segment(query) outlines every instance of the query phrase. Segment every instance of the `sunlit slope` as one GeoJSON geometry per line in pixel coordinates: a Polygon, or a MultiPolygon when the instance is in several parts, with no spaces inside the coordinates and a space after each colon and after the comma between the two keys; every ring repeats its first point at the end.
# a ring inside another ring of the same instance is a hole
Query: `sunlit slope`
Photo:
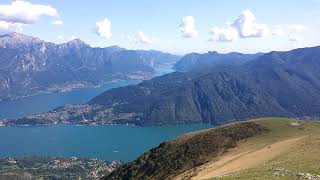
{"type": "Polygon", "coordinates": [[[320,173],[320,122],[308,122],[300,120],[275,118],[268,118],[253,120],[227,125],[212,129],[186,134],[172,141],[163,143],[156,148],[152,149],[141,156],[136,160],[121,167],[105,179],[212,179],[216,178],[223,179],[268,179],[277,178],[283,179],[306,178],[310,177],[314,179],[319,177],[316,175],[320,173]]]}
{"type": "Polygon", "coordinates": [[[191,177],[191,179],[275,179],[320,179],[320,122],[309,122],[286,119],[259,119],[255,121],[264,125],[270,132],[265,134],[247,139],[239,143],[237,147],[228,151],[228,152],[217,158],[203,165],[188,171],[177,177],[191,177]]]}

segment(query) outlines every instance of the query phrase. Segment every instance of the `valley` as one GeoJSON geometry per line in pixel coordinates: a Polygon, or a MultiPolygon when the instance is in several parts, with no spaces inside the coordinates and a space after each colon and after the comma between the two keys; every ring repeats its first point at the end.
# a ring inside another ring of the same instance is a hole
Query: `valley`
{"type": "Polygon", "coordinates": [[[320,35],[320,0],[275,0],[261,1],[247,0],[201,1],[93,0],[89,1],[61,0],[1,0],[0,5],[0,180],[320,180],[320,35]]]}
{"type": "MultiPolygon", "coordinates": [[[[320,65],[318,59],[320,46],[304,48],[283,52],[272,52],[264,54],[241,65],[215,65],[216,59],[212,59],[213,67],[200,66],[203,70],[192,70],[188,72],[174,72],[142,82],[138,84],[109,90],[102,93],[83,104],[66,105],[45,113],[29,115],[21,118],[2,120],[2,124],[6,126],[47,125],[58,123],[87,124],[130,124],[142,126],[153,126],[202,123],[220,125],[243,120],[262,117],[287,117],[307,119],[316,119],[320,117],[319,111],[320,103],[320,78],[319,73],[320,65]]],[[[234,54],[219,54],[220,58],[232,58],[234,54]]],[[[208,59],[211,53],[202,55],[208,59]]],[[[211,55],[217,57],[216,52],[211,55]]]]}

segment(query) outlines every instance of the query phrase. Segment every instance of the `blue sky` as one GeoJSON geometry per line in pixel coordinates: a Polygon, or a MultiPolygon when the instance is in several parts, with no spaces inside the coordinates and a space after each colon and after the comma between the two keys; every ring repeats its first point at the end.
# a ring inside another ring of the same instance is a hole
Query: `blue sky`
{"type": "MultiPolygon", "coordinates": [[[[228,52],[235,51],[247,53],[264,52],[275,50],[286,50],[300,47],[320,45],[320,0],[269,0],[265,1],[251,0],[180,0],[100,0],[80,1],[72,0],[28,0],[31,5],[48,5],[56,10],[58,15],[54,15],[46,13],[40,14],[38,19],[31,23],[27,22],[23,27],[22,33],[38,37],[47,41],[59,43],[77,37],[93,46],[105,47],[115,45],[131,49],[153,49],[180,54],[192,52],[204,52],[211,51],[228,52]],[[246,10],[255,16],[256,20],[252,27],[254,32],[246,34],[236,30],[239,25],[234,25],[234,21],[246,10]],[[198,34],[187,38],[181,29],[182,19],[188,16],[195,22],[191,28],[198,34]],[[111,23],[111,36],[104,38],[97,31],[96,23],[106,19],[111,23]],[[284,31],[279,35],[271,35],[275,27],[284,31]],[[63,21],[63,25],[53,25],[52,22],[58,20],[63,21]],[[262,30],[268,30],[270,35],[263,35],[262,30]],[[209,31],[216,26],[214,33],[209,31]],[[227,27],[231,27],[230,31],[225,31],[227,27]],[[292,28],[301,29],[297,31],[292,28]],[[213,36],[212,41],[208,41],[213,36]]],[[[9,5],[14,1],[8,0],[0,0],[0,20],[8,20],[8,14],[1,15],[1,5],[9,5]]],[[[10,23],[15,23],[13,19],[10,23]]]]}

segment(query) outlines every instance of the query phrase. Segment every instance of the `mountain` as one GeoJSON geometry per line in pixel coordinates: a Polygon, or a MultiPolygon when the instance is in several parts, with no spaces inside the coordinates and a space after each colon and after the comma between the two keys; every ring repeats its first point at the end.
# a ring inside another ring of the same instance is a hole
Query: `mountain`
{"type": "Polygon", "coordinates": [[[259,124],[251,122],[246,122],[248,123],[234,124],[219,128],[207,130],[192,134],[187,134],[172,141],[162,143],[157,147],[148,151],[135,160],[121,167],[105,178],[110,180],[129,179],[174,179],[174,177],[188,170],[206,163],[209,159],[209,157],[215,157],[228,150],[235,147],[237,143],[241,140],[261,134],[266,133],[268,130],[259,124]]]}
{"type": "Polygon", "coordinates": [[[235,53],[219,54],[218,52],[212,51],[214,52],[210,52],[203,54],[194,53],[188,54],[183,57],[178,61],[174,64],[174,69],[178,71],[185,72],[193,70],[194,71],[202,71],[203,69],[207,69],[208,67],[223,66],[237,66],[242,65],[262,55],[262,53],[252,54],[247,54],[235,53]]]}
{"type": "Polygon", "coordinates": [[[128,50],[115,46],[104,48],[93,48],[82,41],[78,39],[62,44],[56,44],[45,42],[37,38],[16,33],[0,36],[0,99],[9,99],[33,94],[45,91],[65,90],[97,85],[107,81],[133,79],[147,79],[153,76],[154,72],[154,60],[159,64],[177,60],[178,56],[156,51],[140,51],[128,50]]]}
{"type": "Polygon", "coordinates": [[[136,86],[125,87],[105,92],[89,102],[89,104],[99,104],[107,107],[112,105],[114,111],[123,113],[128,112],[134,112],[140,114],[134,122],[137,124],[150,125],[190,123],[201,123],[224,124],[233,121],[258,117],[268,117],[272,116],[283,117],[320,117],[319,109],[320,107],[320,78],[319,74],[320,66],[320,47],[299,49],[287,52],[274,52],[268,53],[239,67],[211,69],[209,73],[177,73],[167,75],[144,82],[136,86]]]}
{"type": "Polygon", "coordinates": [[[149,60],[153,66],[160,66],[164,64],[173,64],[180,60],[181,58],[182,57],[178,55],[174,55],[169,53],[164,53],[159,51],[153,50],[140,50],[136,51],[144,55],[145,57],[145,58],[149,59],[149,60]]]}
{"type": "Polygon", "coordinates": [[[237,179],[241,180],[254,179],[320,179],[320,173],[319,166],[320,154],[319,150],[320,127],[320,123],[291,119],[267,118],[269,119],[257,119],[244,122],[227,125],[215,128],[191,133],[183,135],[171,141],[161,143],[158,147],[151,149],[143,154],[135,160],[120,167],[104,178],[105,180],[168,179],[193,179],[197,180],[210,179],[237,179]]]}
{"type": "Polygon", "coordinates": [[[210,67],[204,71],[176,72],[152,79],[139,84],[110,90],[103,93],[94,98],[86,104],[80,105],[68,105],[47,113],[32,115],[18,120],[8,120],[3,123],[7,125],[44,124],[63,122],[94,124],[126,123],[144,126],[174,124],[203,123],[208,123],[219,125],[242,120],[263,117],[287,117],[320,118],[320,98],[320,47],[312,47],[283,52],[271,52],[263,55],[240,66],[224,67],[210,67]]]}

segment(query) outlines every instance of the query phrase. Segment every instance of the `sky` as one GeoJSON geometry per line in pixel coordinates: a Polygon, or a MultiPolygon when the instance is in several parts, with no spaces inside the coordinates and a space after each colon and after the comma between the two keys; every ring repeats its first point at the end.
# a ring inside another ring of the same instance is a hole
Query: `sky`
{"type": "Polygon", "coordinates": [[[203,53],[209,51],[217,51],[223,53],[232,52],[253,53],[295,49],[295,48],[320,45],[320,0],[216,0],[104,0],[92,0],[88,1],[72,0],[0,0],[0,34],[5,34],[13,32],[17,32],[37,37],[46,41],[58,43],[63,43],[75,38],[79,38],[93,47],[104,47],[116,45],[129,49],[153,49],[178,54],[184,54],[194,52],[203,53]]]}

